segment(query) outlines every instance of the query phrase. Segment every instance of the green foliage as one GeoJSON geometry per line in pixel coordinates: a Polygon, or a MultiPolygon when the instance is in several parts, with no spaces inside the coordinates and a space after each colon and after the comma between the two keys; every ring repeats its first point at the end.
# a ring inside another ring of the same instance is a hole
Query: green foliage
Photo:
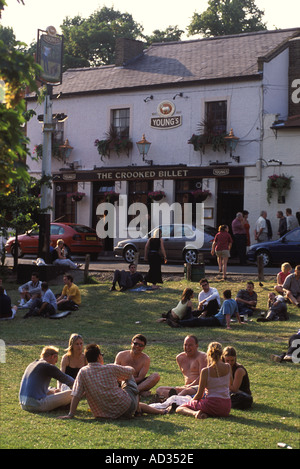
{"type": "MultiPolygon", "coordinates": [[[[17,164],[26,161],[26,157],[29,153],[27,145],[29,141],[26,137],[22,128],[27,119],[25,102],[24,97],[25,89],[37,90],[35,79],[36,74],[40,67],[34,61],[33,56],[25,54],[19,49],[22,43],[18,42],[17,43],[11,35],[7,43],[0,39],[0,55],[1,59],[0,68],[0,85],[2,89],[3,98],[0,104],[0,189],[2,193],[9,194],[12,188],[13,181],[29,181],[29,176],[24,164],[17,164]]],[[[6,38],[2,27],[0,37],[4,39],[6,38]]]]}
{"type": "Polygon", "coordinates": [[[78,67],[99,66],[114,63],[115,43],[117,37],[122,37],[135,39],[141,36],[143,30],[142,26],[135,22],[131,14],[121,12],[112,8],[104,7],[91,14],[87,19],[77,16],[72,19],[68,17],[64,21],[61,27],[64,37],[64,69],[78,67]]]}
{"type": "Polygon", "coordinates": [[[274,175],[268,177],[267,184],[267,200],[269,204],[270,204],[274,189],[277,189],[278,193],[278,199],[279,199],[290,189],[293,176],[288,177],[283,174],[282,175],[278,175],[274,174],[274,175]]]}
{"type": "Polygon", "coordinates": [[[237,34],[265,30],[266,26],[262,21],[262,19],[264,12],[258,8],[253,0],[209,0],[207,10],[201,13],[194,13],[192,20],[188,28],[189,35],[202,34],[207,37],[214,36],[232,35],[237,34]]]}

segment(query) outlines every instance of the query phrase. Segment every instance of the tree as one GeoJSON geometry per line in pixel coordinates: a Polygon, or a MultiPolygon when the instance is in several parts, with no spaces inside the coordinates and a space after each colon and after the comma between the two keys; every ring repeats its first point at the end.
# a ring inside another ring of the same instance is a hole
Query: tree
{"type": "Polygon", "coordinates": [[[266,25],[262,22],[262,18],[265,12],[258,8],[253,0],[209,0],[207,10],[200,14],[195,12],[188,28],[189,35],[202,34],[206,37],[214,36],[231,35],[249,32],[261,31],[266,29],[266,25]]]}
{"type": "Polygon", "coordinates": [[[117,37],[122,37],[134,39],[141,37],[143,29],[142,26],[134,21],[132,15],[127,13],[122,13],[111,8],[103,7],[92,14],[86,19],[77,16],[72,19],[68,17],[64,20],[61,27],[64,37],[64,68],[97,66],[110,64],[114,63],[115,43],[117,37]]]}
{"type": "Polygon", "coordinates": [[[153,43],[164,42],[180,41],[181,37],[184,32],[183,30],[178,29],[178,28],[177,24],[176,26],[170,26],[163,31],[159,30],[154,30],[150,36],[143,36],[147,43],[149,45],[153,43]]]}

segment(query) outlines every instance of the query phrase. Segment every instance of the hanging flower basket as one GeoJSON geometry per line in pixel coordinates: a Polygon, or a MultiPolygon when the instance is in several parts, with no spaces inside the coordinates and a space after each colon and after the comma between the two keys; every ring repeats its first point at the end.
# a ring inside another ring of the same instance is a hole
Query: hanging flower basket
{"type": "Polygon", "coordinates": [[[105,196],[107,202],[112,203],[114,203],[118,201],[119,199],[119,193],[117,193],[114,191],[107,191],[102,194],[105,196]]]}
{"type": "Polygon", "coordinates": [[[199,190],[192,191],[191,193],[196,201],[198,202],[202,202],[206,200],[209,195],[210,197],[211,193],[209,190],[203,190],[199,189],[199,190]]]}
{"type": "Polygon", "coordinates": [[[85,193],[81,192],[75,192],[67,194],[67,197],[71,197],[73,202],[78,202],[82,200],[82,199],[85,195],[85,193]]]}
{"type": "Polygon", "coordinates": [[[151,191],[153,192],[149,192],[148,195],[149,198],[154,201],[159,201],[163,199],[166,195],[164,191],[151,191]]]}
{"type": "Polygon", "coordinates": [[[274,189],[278,190],[278,199],[281,199],[291,187],[291,180],[293,176],[278,175],[274,174],[274,175],[269,176],[267,182],[267,200],[269,204],[270,204],[274,189]]]}

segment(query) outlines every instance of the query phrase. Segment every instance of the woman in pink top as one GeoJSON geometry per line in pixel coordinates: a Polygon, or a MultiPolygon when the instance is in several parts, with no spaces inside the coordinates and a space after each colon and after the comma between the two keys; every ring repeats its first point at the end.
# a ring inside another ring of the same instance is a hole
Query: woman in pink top
{"type": "Polygon", "coordinates": [[[209,366],[202,369],[197,393],[195,395],[191,401],[178,407],[175,412],[185,415],[193,416],[198,419],[204,419],[210,416],[228,417],[231,409],[231,403],[229,387],[232,383],[232,376],[230,364],[221,361],[223,351],[221,343],[213,342],[208,345],[207,356],[209,366]]]}
{"type": "Polygon", "coordinates": [[[277,284],[274,288],[277,292],[283,295],[283,290],[282,286],[287,276],[291,274],[292,272],[292,268],[290,264],[288,263],[283,263],[281,266],[281,270],[277,275],[277,284]]]}
{"type": "Polygon", "coordinates": [[[228,259],[230,256],[230,250],[232,246],[232,238],[228,231],[229,231],[228,225],[220,225],[218,232],[215,237],[212,246],[211,254],[214,255],[216,253],[219,269],[219,273],[223,272],[223,278],[225,281],[226,277],[228,259]]]}

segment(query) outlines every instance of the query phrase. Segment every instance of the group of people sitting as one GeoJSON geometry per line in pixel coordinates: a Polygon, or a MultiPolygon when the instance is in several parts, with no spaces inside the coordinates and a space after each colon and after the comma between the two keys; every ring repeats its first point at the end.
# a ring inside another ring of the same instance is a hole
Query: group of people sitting
{"type": "Polygon", "coordinates": [[[222,348],[221,344],[217,342],[210,343],[206,353],[198,350],[198,338],[193,335],[186,336],[183,345],[183,351],[176,356],[176,361],[184,379],[184,383],[175,387],[167,386],[159,386],[156,390],[158,403],[146,404],[140,401],[141,397],[149,395],[150,391],[158,384],[160,377],[156,372],[148,375],[150,364],[150,357],[144,352],[148,341],[143,334],[136,334],[131,341],[131,349],[118,352],[113,363],[105,365],[102,352],[97,344],[90,344],[84,349],[83,338],[78,334],[72,334],[69,340],[69,345],[61,360],[60,370],[56,367],[59,351],[57,347],[49,346],[42,350],[40,358],[28,365],[22,377],[19,394],[19,401],[22,409],[31,412],[46,412],[70,404],[69,414],[59,417],[67,419],[74,418],[80,401],[84,395],[94,417],[116,419],[137,416],[143,413],[158,414],[166,414],[174,411],[201,419],[211,416],[228,416],[231,408],[244,409],[250,408],[253,402],[247,370],[237,362],[236,351],[233,347],[222,348]],[[57,388],[48,388],[52,378],[57,380],[57,388]]]}
{"type": "Polygon", "coordinates": [[[48,283],[40,280],[38,272],[33,272],[31,276],[31,280],[20,286],[18,290],[20,295],[20,301],[18,306],[12,306],[10,298],[2,285],[2,279],[0,279],[0,303],[1,319],[13,319],[19,309],[21,310],[28,309],[28,312],[23,316],[25,319],[33,316],[50,317],[56,315],[58,311],[74,311],[78,309],[81,303],[81,295],[80,290],[74,282],[73,276],[66,273],[63,277],[64,286],[60,294],[55,295],[49,287],[48,283]]]}
{"type": "MultiPolygon", "coordinates": [[[[219,327],[225,326],[230,330],[233,317],[241,324],[254,314],[257,306],[258,296],[254,289],[254,282],[248,281],[245,288],[238,291],[235,299],[231,298],[232,294],[229,289],[223,291],[223,300],[222,305],[218,290],[210,285],[208,279],[204,278],[200,280],[201,291],[198,296],[198,305],[196,310],[193,309],[192,300],[194,296],[194,291],[190,288],[185,288],[177,305],[159,318],[156,322],[165,322],[172,327],[219,327]]],[[[267,322],[277,320],[284,321],[289,319],[287,308],[287,302],[300,307],[300,265],[296,266],[293,274],[292,268],[288,262],[281,265],[281,270],[277,276],[277,283],[274,288],[275,292],[269,292],[267,303],[267,312],[262,314],[257,320],[259,322],[267,322]]]]}

